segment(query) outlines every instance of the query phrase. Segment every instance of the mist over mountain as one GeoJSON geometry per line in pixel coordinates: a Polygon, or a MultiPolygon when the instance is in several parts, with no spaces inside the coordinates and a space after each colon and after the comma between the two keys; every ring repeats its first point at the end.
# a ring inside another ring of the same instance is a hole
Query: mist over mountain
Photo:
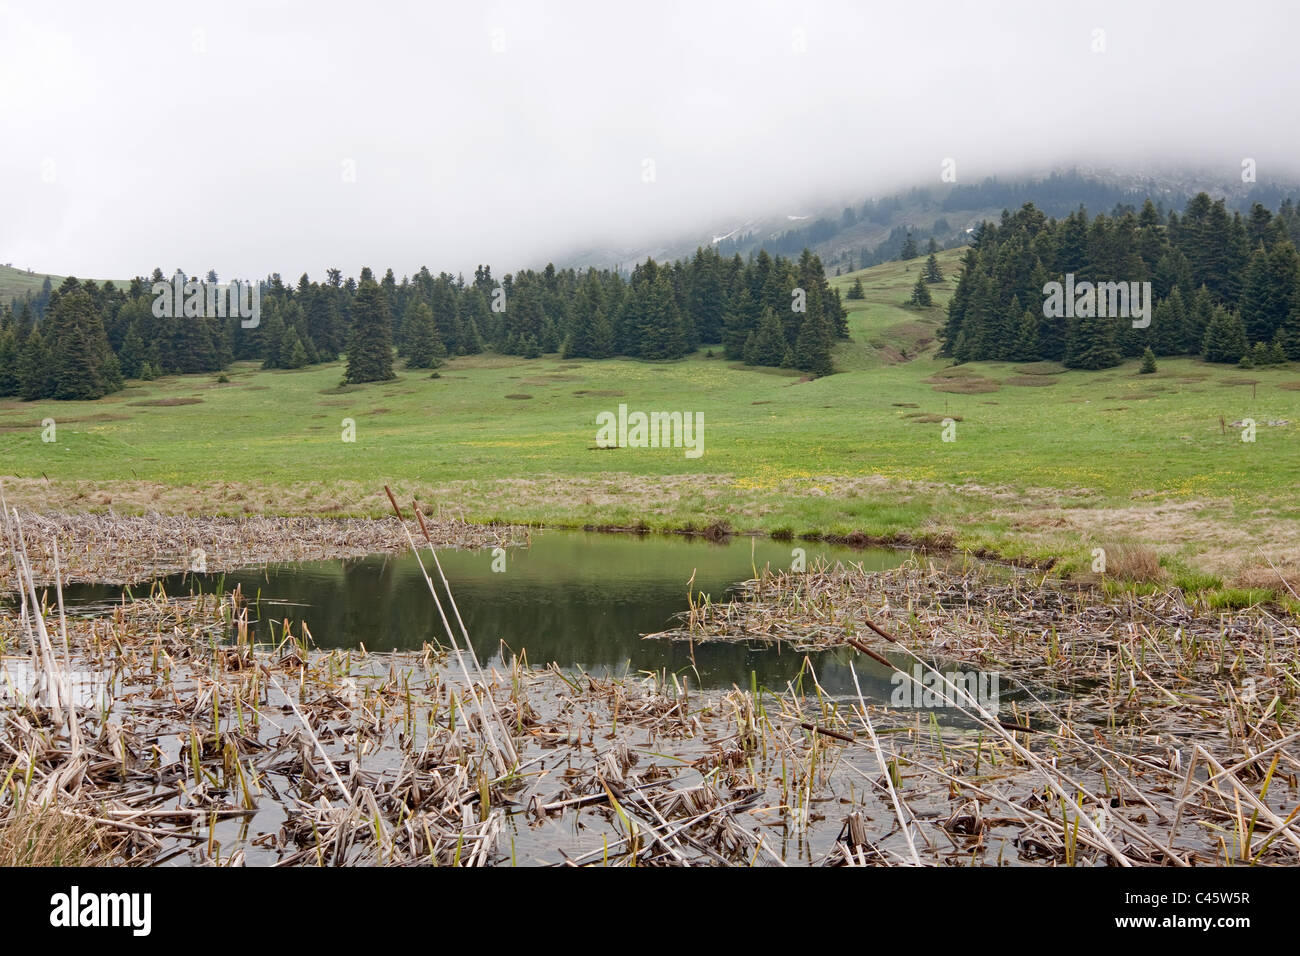
{"type": "Polygon", "coordinates": [[[977,225],[1030,202],[1050,217],[1062,217],[1082,206],[1091,213],[1110,212],[1118,206],[1137,208],[1149,197],[1162,212],[1179,211],[1200,191],[1226,200],[1229,210],[1245,213],[1255,201],[1275,210],[1285,198],[1300,198],[1300,176],[1273,177],[1267,182],[1243,181],[1242,170],[1152,165],[1129,169],[1076,165],[1029,173],[1010,172],[970,182],[934,183],[872,193],[866,190],[842,201],[788,206],[784,210],[752,211],[729,218],[701,222],[698,231],[674,236],[646,236],[644,244],[619,246],[594,244],[581,246],[555,260],[557,266],[631,269],[638,261],[689,257],[699,246],[714,247],[723,255],[756,253],[761,248],[773,254],[797,255],[805,246],[812,249],[830,269],[849,271],[896,258],[909,231],[917,239],[933,237],[942,249],[964,244],[977,225]]]}

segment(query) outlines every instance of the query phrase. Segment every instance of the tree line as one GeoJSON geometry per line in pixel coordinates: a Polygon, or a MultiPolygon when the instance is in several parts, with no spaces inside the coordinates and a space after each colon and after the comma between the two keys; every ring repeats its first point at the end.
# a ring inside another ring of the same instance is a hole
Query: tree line
{"type": "MultiPolygon", "coordinates": [[[[347,357],[346,383],[391,379],[396,360],[413,369],[435,369],[446,357],[490,351],[532,358],[555,352],[566,358],[632,357],[653,360],[677,359],[703,347],[719,346],[727,358],[751,364],[797,368],[815,375],[830,374],[833,342],[848,335],[846,313],[837,290],[830,288],[821,261],[807,249],[795,260],[761,251],[747,260],[701,247],[691,259],[659,263],[650,257],[631,271],[558,269],[524,270],[495,279],[489,266],[479,266],[470,280],[444,272],[435,276],[426,268],[399,281],[390,268],[380,279],[367,267],[356,280],[331,267],[320,282],[305,274],[293,285],[274,273],[261,284],[259,321],[250,329],[239,315],[156,315],[154,283],[175,281],[160,270],[122,285],[69,278],[0,310],[0,397],[92,399],[120,389],[126,378],[149,380],[161,375],[222,371],[233,361],[260,361],[265,368],[294,369],[347,357]]],[[[211,271],[201,280],[215,286],[220,278],[211,271]]],[[[179,273],[181,283],[201,281],[179,273]]]]}
{"type": "Polygon", "coordinates": [[[1225,202],[1201,193],[1189,200],[1182,214],[1162,215],[1148,198],[1139,211],[1127,209],[1090,218],[1082,206],[1062,219],[1048,218],[1031,203],[979,227],[967,252],[942,333],[941,354],[958,360],[1059,361],[1070,367],[1105,368],[1150,350],[1153,355],[1195,355],[1210,361],[1255,364],[1300,360],[1300,209],[1288,198],[1275,213],[1255,202],[1246,215],[1228,212],[1225,202]],[[1155,305],[1147,328],[1134,328],[1130,318],[1044,315],[1044,285],[1071,274],[1076,282],[1150,282],[1155,305]]]}

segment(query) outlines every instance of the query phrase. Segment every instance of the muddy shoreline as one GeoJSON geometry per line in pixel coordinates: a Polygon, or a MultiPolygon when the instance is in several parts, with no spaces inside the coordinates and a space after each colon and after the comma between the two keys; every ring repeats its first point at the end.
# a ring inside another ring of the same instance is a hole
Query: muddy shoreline
{"type": "MultiPolygon", "coordinates": [[[[325,560],[409,550],[408,534],[424,547],[423,531],[415,521],[400,523],[395,519],[345,519],[302,517],[199,517],[161,514],[121,515],[90,512],[20,511],[35,582],[46,587],[56,581],[55,542],[58,550],[58,573],[64,583],[77,582],[126,585],[182,571],[209,572],[231,571],[274,563],[325,560]]],[[[517,526],[484,526],[436,515],[424,515],[424,523],[436,548],[480,549],[526,542],[530,529],[517,526]]],[[[0,593],[13,592],[16,580],[12,554],[7,547],[0,554],[0,593]]]]}

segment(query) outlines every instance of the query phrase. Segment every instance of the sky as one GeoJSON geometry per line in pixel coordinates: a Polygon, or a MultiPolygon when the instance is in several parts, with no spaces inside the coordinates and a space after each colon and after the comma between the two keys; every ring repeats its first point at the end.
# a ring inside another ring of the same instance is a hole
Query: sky
{"type": "Polygon", "coordinates": [[[326,267],[465,272],[489,262],[497,275],[603,245],[629,247],[684,235],[708,236],[755,215],[804,213],[940,180],[947,159],[959,183],[1026,169],[1098,165],[1127,169],[1192,164],[1238,177],[1242,159],[1254,158],[1260,183],[1295,173],[1300,143],[1293,48],[1300,4],[1182,2],[708,2],[339,3],[0,2],[0,264],[103,279],[176,269],[232,276],[323,274],[326,267]]]}

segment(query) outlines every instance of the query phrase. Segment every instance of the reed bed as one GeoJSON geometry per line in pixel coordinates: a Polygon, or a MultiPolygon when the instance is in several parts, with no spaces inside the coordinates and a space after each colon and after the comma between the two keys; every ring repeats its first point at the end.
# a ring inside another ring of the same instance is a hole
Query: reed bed
{"type": "MultiPolygon", "coordinates": [[[[842,567],[756,578],[736,601],[692,608],[675,637],[839,647],[850,660],[900,666],[959,659],[999,668],[1021,691],[1016,710],[993,717],[972,699],[958,721],[822,688],[811,655],[788,686],[701,693],[688,672],[611,676],[565,671],[507,654],[508,665],[483,668],[453,602],[442,609],[448,642],[395,654],[314,650],[309,628],[280,627],[272,643],[255,643],[242,593],[172,596],[160,588],[94,617],[66,617],[59,596],[62,549],[50,545],[53,597],[39,597],[28,555],[34,535],[22,515],[5,514],[18,603],[0,613],[0,807],[0,853],[40,842],[23,836],[37,819],[65,821],[45,842],[70,849],[34,859],[150,864],[320,866],[383,865],[729,866],[1294,864],[1300,861],[1297,821],[1296,629],[1264,608],[1217,617],[1169,595],[1111,604],[1014,579],[942,572],[919,565],[877,575],[842,567]]],[[[418,520],[398,530],[413,550],[436,533],[418,520]]],[[[429,547],[429,587],[440,569],[429,547]]]]}
{"type": "MultiPolygon", "coordinates": [[[[1295,696],[1300,688],[1300,627],[1282,609],[1259,606],[1225,613],[1188,600],[1178,590],[1107,600],[1090,590],[1067,591],[1030,576],[982,567],[956,573],[915,561],[892,571],[868,572],[859,566],[817,566],[805,573],[767,572],[741,585],[736,600],[692,606],[677,629],[650,636],[658,639],[782,642],[804,650],[839,648],[905,674],[921,672],[949,691],[968,724],[965,733],[944,735],[934,716],[858,705],[855,720],[877,748],[877,761],[889,769],[901,829],[908,804],[946,789],[960,802],[938,825],[952,845],[985,862],[995,833],[1009,838],[1022,861],[1171,865],[1300,862],[1300,807],[1297,803],[1300,742],[1295,696]],[[955,661],[995,674],[1016,699],[1012,713],[995,714],[941,676],[955,661]],[[930,721],[939,759],[892,747],[881,750],[872,721],[893,733],[902,714],[912,713],[914,737],[930,721]]],[[[880,853],[866,853],[856,862],[881,862],[880,853]]],[[[852,825],[841,836],[853,843],[852,825]]]]}
{"type": "MultiPolygon", "coordinates": [[[[59,545],[63,580],[125,585],[180,571],[226,571],[273,563],[352,557],[404,550],[409,544],[400,525],[388,520],[299,517],[200,517],[154,514],[127,516],[108,513],[19,511],[29,537],[32,571],[38,584],[53,584],[53,544],[59,545]]],[[[521,542],[529,535],[524,527],[475,525],[441,514],[423,516],[437,547],[482,548],[521,542]]],[[[0,553],[0,588],[13,588],[16,577],[11,551],[0,553]]],[[[418,530],[412,521],[409,531],[418,530]]]]}

